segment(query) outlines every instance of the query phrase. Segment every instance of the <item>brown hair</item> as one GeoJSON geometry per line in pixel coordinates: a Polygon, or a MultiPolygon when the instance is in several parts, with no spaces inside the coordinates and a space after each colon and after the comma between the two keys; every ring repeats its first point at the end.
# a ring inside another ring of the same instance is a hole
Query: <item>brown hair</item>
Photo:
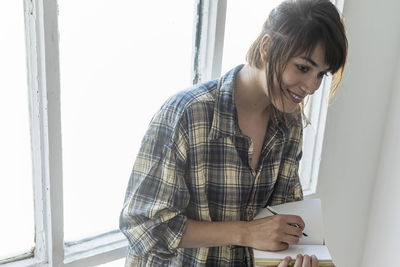
{"type": "Polygon", "coordinates": [[[310,56],[319,42],[325,50],[325,61],[334,77],[330,96],[333,96],[342,77],[347,55],[347,40],[344,27],[338,11],[334,5],[328,0],[286,0],[272,10],[264,24],[261,32],[257,38],[253,43],[247,53],[246,59],[250,66],[262,68],[263,64],[260,52],[260,47],[264,36],[268,34],[266,63],[268,63],[266,70],[266,75],[269,94],[271,95],[274,78],[275,77],[282,89],[282,73],[286,66],[290,58],[297,56],[304,53],[310,56]]]}

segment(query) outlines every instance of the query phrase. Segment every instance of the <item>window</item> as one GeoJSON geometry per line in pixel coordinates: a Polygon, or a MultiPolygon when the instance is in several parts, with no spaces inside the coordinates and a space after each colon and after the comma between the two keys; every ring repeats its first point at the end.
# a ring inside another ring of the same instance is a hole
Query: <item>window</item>
{"type": "Polygon", "coordinates": [[[0,208],[1,212],[0,243],[0,260],[15,257],[19,255],[29,256],[34,244],[34,216],[33,187],[30,137],[28,93],[26,78],[26,62],[23,8],[23,2],[10,0],[0,1],[0,73],[2,73],[0,80],[1,95],[0,102],[0,122],[2,126],[0,133],[0,208]]]}
{"type": "Polygon", "coordinates": [[[228,1],[227,6],[226,17],[222,63],[222,73],[226,72],[236,64],[245,63],[245,57],[248,49],[260,32],[263,24],[272,8],[279,4],[283,0],[271,0],[267,1],[261,0],[253,0],[250,5],[248,1],[228,1]]]}
{"type": "Polygon", "coordinates": [[[192,40],[194,1],[144,1],[116,0],[112,2],[103,0],[59,0],[59,6],[61,106],[64,208],[64,240],[68,243],[118,229],[120,211],[123,203],[127,182],[142,138],[152,116],[166,99],[177,91],[190,85],[191,75],[192,40]],[[86,18],[90,12],[90,19],[86,18]]]}
{"type": "MultiPolygon", "coordinates": [[[[3,60],[0,65],[8,75],[0,78],[1,88],[12,88],[3,93],[0,120],[10,130],[0,132],[1,158],[8,165],[0,167],[1,177],[16,177],[0,180],[0,198],[4,198],[4,188],[13,193],[6,199],[0,199],[1,203],[15,203],[21,207],[3,208],[10,218],[15,210],[23,211],[24,220],[1,222],[0,235],[10,234],[5,243],[0,239],[0,264],[6,267],[15,266],[120,266],[128,243],[118,229],[118,218],[132,165],[148,122],[156,110],[171,94],[194,83],[212,79],[243,61],[247,47],[257,34],[269,8],[265,3],[276,5],[278,1],[253,1],[250,7],[247,1],[206,0],[152,1],[59,0],[59,7],[55,1],[25,0],[23,7],[21,2],[8,0],[0,3],[0,36],[8,36],[0,44],[3,60]],[[244,10],[258,6],[249,12],[252,16],[242,20],[244,10]],[[25,49],[23,38],[22,14],[25,14],[25,49]],[[233,24],[239,20],[249,25],[243,26],[233,24]],[[248,32],[240,33],[241,29],[255,29],[248,32]],[[12,247],[9,240],[15,240],[17,245],[12,247]],[[241,39],[233,34],[239,31],[241,39]],[[28,81],[23,81],[20,77],[28,77],[28,81]]],[[[325,99],[329,91],[330,79],[326,79],[321,90],[311,100],[307,111],[311,120],[311,127],[306,127],[301,175],[307,178],[303,182],[305,192],[312,193],[316,185],[326,109],[325,99]]]]}

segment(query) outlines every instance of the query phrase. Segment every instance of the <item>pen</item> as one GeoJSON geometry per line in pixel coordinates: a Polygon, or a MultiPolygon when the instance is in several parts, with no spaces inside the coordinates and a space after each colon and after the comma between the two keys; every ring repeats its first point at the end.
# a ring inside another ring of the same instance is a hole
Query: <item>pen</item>
{"type": "MultiPolygon", "coordinates": [[[[269,206],[265,207],[274,215],[278,215],[278,212],[274,210],[274,209],[269,206]]],[[[290,224],[288,225],[294,226],[298,228],[302,228],[297,224],[290,224]]],[[[307,237],[309,236],[307,234],[303,232],[302,234],[307,237]]]]}

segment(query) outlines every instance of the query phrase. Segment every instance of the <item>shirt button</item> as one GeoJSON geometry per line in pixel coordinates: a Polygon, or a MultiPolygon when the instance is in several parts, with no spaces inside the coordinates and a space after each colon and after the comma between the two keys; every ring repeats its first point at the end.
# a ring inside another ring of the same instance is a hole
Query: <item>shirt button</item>
{"type": "Polygon", "coordinates": [[[253,218],[254,209],[250,208],[249,210],[248,208],[247,214],[248,220],[252,220],[253,218]]]}

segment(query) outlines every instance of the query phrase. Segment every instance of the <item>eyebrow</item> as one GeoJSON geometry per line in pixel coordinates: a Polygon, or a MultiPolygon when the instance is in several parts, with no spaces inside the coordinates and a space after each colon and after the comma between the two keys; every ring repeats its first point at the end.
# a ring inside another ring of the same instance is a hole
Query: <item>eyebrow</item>
{"type": "Polygon", "coordinates": [[[313,65],[314,67],[318,67],[318,64],[311,59],[312,58],[304,57],[300,57],[303,59],[307,61],[313,65]]]}
{"type": "MultiPolygon", "coordinates": [[[[306,57],[300,57],[305,60],[315,67],[318,67],[318,64],[310,58],[306,57]]],[[[329,67],[325,70],[328,71],[330,68],[329,67]]]]}

